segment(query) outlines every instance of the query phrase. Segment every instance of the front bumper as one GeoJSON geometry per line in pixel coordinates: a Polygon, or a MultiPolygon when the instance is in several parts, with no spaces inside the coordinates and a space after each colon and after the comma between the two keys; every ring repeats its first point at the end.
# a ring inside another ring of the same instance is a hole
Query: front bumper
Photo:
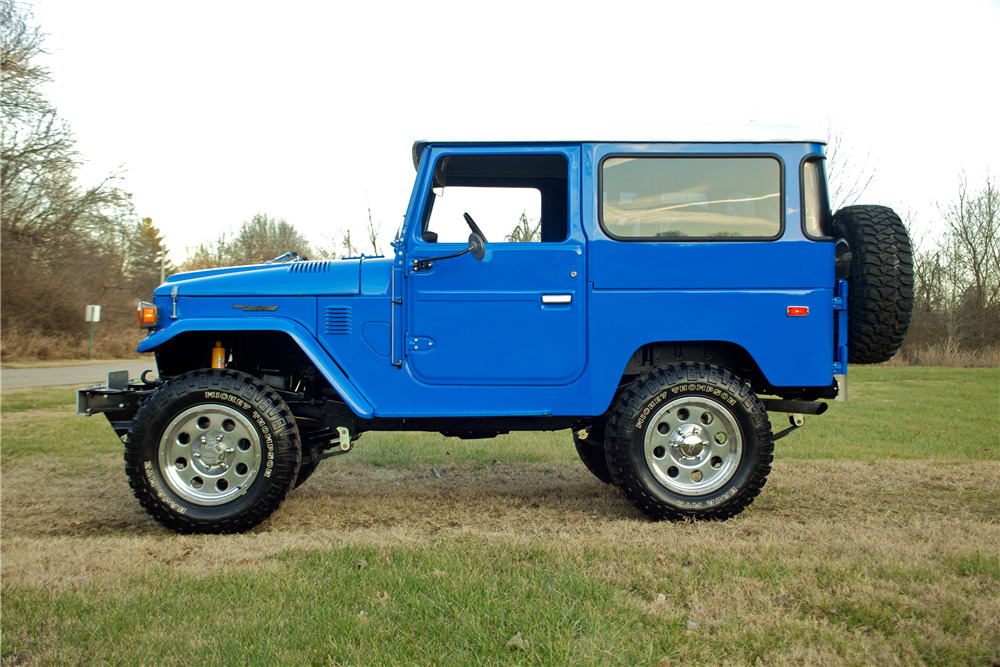
{"type": "Polygon", "coordinates": [[[124,441],[133,418],[146,398],[155,391],[159,384],[140,380],[128,381],[128,371],[116,371],[108,374],[108,383],[104,385],[93,385],[79,389],[77,393],[77,414],[84,416],[91,416],[95,414],[104,414],[119,437],[124,441]]]}

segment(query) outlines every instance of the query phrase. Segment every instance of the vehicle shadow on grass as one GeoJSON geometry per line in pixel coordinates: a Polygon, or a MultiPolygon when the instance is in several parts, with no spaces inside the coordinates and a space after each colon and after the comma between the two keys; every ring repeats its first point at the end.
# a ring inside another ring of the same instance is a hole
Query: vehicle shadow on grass
{"type": "Polygon", "coordinates": [[[557,530],[562,527],[600,520],[644,520],[643,515],[633,508],[615,488],[601,483],[580,466],[569,467],[546,464],[496,464],[481,468],[458,464],[434,469],[411,469],[356,468],[317,476],[290,495],[284,506],[270,519],[269,528],[277,530],[296,530],[296,522],[340,530],[391,527],[433,534],[444,529],[504,530],[512,526],[523,526],[541,530],[557,530]]]}
{"type": "MultiPolygon", "coordinates": [[[[652,524],[612,486],[599,483],[582,466],[538,463],[450,464],[438,467],[390,468],[358,463],[338,464],[327,462],[302,486],[292,491],[274,516],[249,534],[268,532],[302,534],[317,530],[347,531],[389,527],[423,536],[445,530],[503,531],[517,525],[531,531],[557,531],[601,521],[633,521],[652,524]]],[[[832,461],[779,461],[760,497],[743,514],[798,523],[826,519],[856,520],[874,513],[890,516],[935,518],[957,516],[977,521],[995,522],[1000,514],[1000,463],[961,464],[915,461],[872,462],[832,461]]],[[[77,466],[54,463],[42,466],[18,462],[5,465],[2,489],[2,538],[137,536],[173,535],[148,516],[131,493],[118,456],[105,455],[82,470],[77,466]]]]}
{"type": "MultiPolygon", "coordinates": [[[[328,530],[349,530],[379,526],[402,526],[414,531],[433,532],[445,527],[499,528],[530,515],[538,525],[557,525],[587,519],[640,519],[641,515],[612,487],[600,483],[582,468],[539,464],[494,464],[479,469],[468,463],[420,469],[383,468],[364,465],[337,466],[327,463],[302,486],[292,491],[273,517],[253,532],[279,531],[299,534],[321,527],[328,530]]],[[[151,536],[172,534],[149,517],[131,493],[119,457],[107,455],[87,474],[71,466],[52,464],[42,467],[21,464],[5,467],[2,491],[3,537],[54,537],[151,536]]]]}
{"type": "Polygon", "coordinates": [[[118,456],[104,455],[86,471],[64,464],[5,466],[2,490],[3,582],[9,584],[79,587],[94,582],[110,586],[124,585],[128,578],[164,566],[200,576],[220,568],[258,566],[291,549],[325,548],[349,542],[406,545],[471,533],[511,536],[569,534],[608,522],[647,523],[614,488],[600,483],[582,468],[536,464],[503,464],[480,469],[464,464],[438,467],[439,478],[429,469],[402,470],[359,465],[321,467],[306,484],[292,492],[271,519],[243,535],[180,535],[165,529],[148,516],[131,493],[118,456]]]}

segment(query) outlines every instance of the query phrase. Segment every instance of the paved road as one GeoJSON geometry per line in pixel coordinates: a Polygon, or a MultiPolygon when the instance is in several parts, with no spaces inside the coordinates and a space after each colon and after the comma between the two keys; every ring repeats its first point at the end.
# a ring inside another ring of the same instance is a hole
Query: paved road
{"type": "Polygon", "coordinates": [[[151,369],[150,377],[157,377],[155,359],[151,358],[147,360],[122,362],[103,365],[71,366],[52,368],[14,369],[0,370],[0,387],[8,389],[28,387],[64,385],[84,385],[106,382],[108,371],[127,369],[131,379],[138,379],[144,370],[151,369]]]}

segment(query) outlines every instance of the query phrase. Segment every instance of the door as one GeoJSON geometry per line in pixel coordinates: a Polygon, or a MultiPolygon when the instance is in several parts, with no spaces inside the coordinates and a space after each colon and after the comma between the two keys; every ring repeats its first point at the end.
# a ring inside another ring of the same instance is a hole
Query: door
{"type": "Polygon", "coordinates": [[[428,188],[419,225],[410,225],[405,284],[406,332],[404,342],[408,368],[419,381],[437,385],[556,385],[569,383],[580,376],[586,366],[586,314],[587,310],[585,245],[579,223],[578,190],[578,149],[554,147],[527,155],[512,147],[486,153],[471,147],[432,148],[434,193],[428,188]],[[464,250],[470,231],[463,214],[468,213],[487,239],[486,256],[478,261],[469,254],[435,260],[464,250]],[[414,263],[428,258],[430,266],[414,263]]]}

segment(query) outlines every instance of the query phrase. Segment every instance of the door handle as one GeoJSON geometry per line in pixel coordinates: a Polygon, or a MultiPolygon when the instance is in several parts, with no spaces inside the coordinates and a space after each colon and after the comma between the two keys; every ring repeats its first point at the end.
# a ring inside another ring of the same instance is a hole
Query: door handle
{"type": "Polygon", "coordinates": [[[542,304],[568,304],[572,303],[572,294],[544,294],[542,297],[542,304]]]}

